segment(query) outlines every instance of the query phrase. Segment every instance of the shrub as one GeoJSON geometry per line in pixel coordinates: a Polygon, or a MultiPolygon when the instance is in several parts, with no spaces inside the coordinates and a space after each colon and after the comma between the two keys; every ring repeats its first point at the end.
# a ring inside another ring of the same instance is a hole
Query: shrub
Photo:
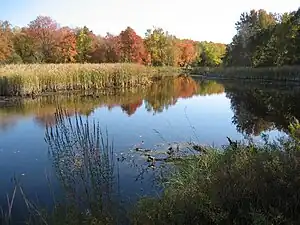
{"type": "Polygon", "coordinates": [[[208,149],[206,154],[186,160],[177,166],[177,172],[170,175],[164,191],[160,198],[147,198],[141,199],[133,213],[133,224],[140,224],[299,224],[300,220],[300,181],[300,152],[294,147],[300,143],[290,139],[279,143],[266,143],[262,146],[238,143],[224,147],[222,150],[208,149]]]}

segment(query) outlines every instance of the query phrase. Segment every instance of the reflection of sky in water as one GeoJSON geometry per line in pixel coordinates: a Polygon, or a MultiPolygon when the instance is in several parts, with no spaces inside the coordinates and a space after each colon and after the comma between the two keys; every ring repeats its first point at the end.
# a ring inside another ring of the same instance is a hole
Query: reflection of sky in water
{"type": "MultiPolygon", "coordinates": [[[[236,127],[231,122],[233,115],[230,105],[230,100],[225,97],[225,94],[202,96],[196,96],[185,99],[178,99],[177,103],[160,113],[148,112],[145,108],[145,104],[138,108],[136,112],[129,117],[120,107],[115,107],[109,110],[105,107],[95,109],[89,118],[100,122],[101,127],[108,130],[109,138],[114,140],[115,153],[126,152],[135,145],[144,141],[144,146],[148,147],[152,147],[156,144],[164,142],[185,141],[191,140],[206,144],[213,144],[218,146],[227,143],[226,136],[236,139],[241,139],[242,135],[236,131],[236,127]]],[[[45,173],[53,173],[51,162],[48,158],[47,146],[44,141],[45,128],[39,124],[33,116],[18,116],[15,124],[0,131],[0,175],[1,181],[0,192],[2,195],[12,190],[12,183],[8,181],[15,175],[20,177],[27,193],[33,197],[36,192],[41,196],[48,192],[48,185],[45,178],[45,173]]],[[[120,165],[120,178],[121,192],[133,197],[144,193],[148,193],[154,190],[147,180],[152,178],[146,175],[145,179],[141,181],[133,181],[138,171],[124,163],[120,165]]],[[[271,135],[278,135],[278,132],[271,132],[271,135]]],[[[0,198],[0,202],[5,199],[0,198]]],[[[43,200],[47,201],[47,197],[43,200]]]]}
{"type": "Polygon", "coordinates": [[[240,137],[235,128],[231,123],[232,112],[230,109],[230,103],[224,94],[202,97],[194,97],[187,99],[179,99],[175,106],[170,106],[165,112],[154,114],[146,111],[142,105],[134,114],[129,117],[122,112],[120,108],[113,108],[107,117],[107,110],[104,108],[96,109],[93,114],[92,117],[99,121],[102,127],[107,127],[111,137],[114,137],[115,141],[116,147],[126,149],[131,147],[142,139],[146,144],[152,145],[156,143],[164,142],[164,140],[171,141],[188,141],[192,138],[196,141],[198,138],[201,143],[212,144],[213,142],[218,145],[225,143],[227,135],[236,138],[240,137]]]}

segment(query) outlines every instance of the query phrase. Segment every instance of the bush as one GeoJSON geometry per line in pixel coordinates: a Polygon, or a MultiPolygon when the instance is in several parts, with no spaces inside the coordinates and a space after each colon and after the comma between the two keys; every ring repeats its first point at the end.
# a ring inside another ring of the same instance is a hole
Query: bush
{"type": "Polygon", "coordinates": [[[146,198],[141,200],[133,212],[133,224],[140,224],[299,224],[300,220],[300,153],[295,147],[299,142],[290,139],[279,143],[266,143],[262,146],[238,143],[224,147],[222,150],[208,149],[207,153],[199,157],[193,157],[178,165],[177,172],[170,175],[163,194],[159,199],[152,199],[146,198]]]}

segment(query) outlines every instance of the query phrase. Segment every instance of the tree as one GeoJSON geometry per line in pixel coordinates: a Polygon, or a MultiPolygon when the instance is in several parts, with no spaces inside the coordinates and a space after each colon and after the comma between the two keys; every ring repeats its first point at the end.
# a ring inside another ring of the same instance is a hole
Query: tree
{"type": "Polygon", "coordinates": [[[185,66],[189,65],[195,60],[196,56],[196,50],[194,44],[194,42],[190,40],[182,40],[178,42],[178,47],[180,51],[180,56],[178,64],[180,66],[185,66]]]}
{"type": "Polygon", "coordinates": [[[8,21],[0,21],[0,63],[5,61],[6,60],[11,56],[13,52],[12,33],[11,27],[8,21]]]}
{"type": "Polygon", "coordinates": [[[276,14],[268,13],[264,10],[252,10],[248,13],[242,13],[239,20],[236,25],[237,34],[234,36],[231,44],[227,46],[226,54],[225,59],[226,63],[233,66],[256,66],[257,60],[254,59],[261,53],[256,51],[261,51],[260,47],[261,41],[259,41],[262,33],[271,27],[275,26],[277,21],[276,14]]]}
{"type": "Polygon", "coordinates": [[[82,63],[85,62],[89,62],[87,61],[91,58],[90,54],[92,50],[92,38],[93,34],[85,25],[83,28],[79,28],[77,31],[76,44],[77,57],[77,61],[82,63]]]}
{"type": "Polygon", "coordinates": [[[14,33],[13,42],[14,49],[15,53],[19,55],[21,58],[23,63],[37,63],[41,62],[43,58],[39,52],[38,47],[34,40],[28,33],[28,32],[27,28],[22,28],[21,30],[14,33]]]}
{"type": "Polygon", "coordinates": [[[39,56],[40,54],[41,60],[42,62],[49,63],[55,62],[56,60],[55,58],[56,54],[55,52],[57,44],[57,37],[56,39],[57,34],[58,24],[48,16],[38,16],[35,20],[31,21],[27,30],[27,34],[32,38],[36,46],[39,56]]]}
{"type": "Polygon", "coordinates": [[[167,53],[169,49],[171,43],[169,38],[168,40],[168,34],[164,32],[162,28],[155,28],[153,31],[149,29],[146,33],[144,42],[147,50],[149,53],[151,57],[151,61],[154,66],[159,66],[168,65],[168,57],[167,53]]]}
{"type": "Polygon", "coordinates": [[[76,41],[76,35],[74,32],[74,31],[67,27],[62,27],[64,28],[60,28],[57,32],[57,46],[56,55],[56,62],[68,63],[69,62],[75,62],[77,54],[76,47],[77,42],[76,41]]]}
{"type": "Polygon", "coordinates": [[[148,54],[145,48],[144,43],[142,38],[136,34],[136,33],[132,28],[128,27],[125,30],[120,33],[119,38],[120,43],[121,59],[122,62],[140,63],[140,64],[144,63],[145,64],[146,63],[148,54]]]}
{"type": "Polygon", "coordinates": [[[106,54],[105,59],[106,57],[106,62],[115,63],[120,62],[121,58],[121,48],[120,43],[119,36],[115,36],[111,34],[107,33],[106,37],[105,38],[105,50],[106,54]]]}
{"type": "Polygon", "coordinates": [[[200,65],[205,66],[214,67],[219,66],[222,64],[222,60],[226,50],[226,46],[225,45],[220,43],[206,42],[201,42],[199,43],[201,51],[200,56],[201,60],[199,63],[200,65]]]}
{"type": "Polygon", "coordinates": [[[95,63],[102,63],[107,62],[106,53],[107,48],[106,43],[106,39],[100,36],[95,36],[92,41],[93,45],[92,50],[90,54],[91,58],[90,57],[90,62],[95,63]]]}
{"type": "Polygon", "coordinates": [[[165,64],[169,66],[178,66],[180,62],[181,53],[181,49],[179,47],[180,40],[174,36],[172,35],[168,35],[167,38],[166,56],[167,56],[165,64]]]}

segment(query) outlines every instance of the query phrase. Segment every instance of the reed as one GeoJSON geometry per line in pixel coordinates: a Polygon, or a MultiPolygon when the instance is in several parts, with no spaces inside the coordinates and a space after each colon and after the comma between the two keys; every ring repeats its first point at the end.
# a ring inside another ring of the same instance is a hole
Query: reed
{"type": "Polygon", "coordinates": [[[109,142],[107,132],[102,132],[98,123],[89,121],[76,113],[74,119],[67,118],[68,114],[65,110],[58,109],[55,114],[56,126],[47,126],[46,130],[45,139],[49,147],[49,152],[53,162],[57,177],[62,185],[64,196],[63,201],[56,203],[51,216],[46,216],[50,224],[66,224],[72,215],[76,215],[72,224],[92,224],[92,220],[96,224],[112,224],[114,220],[117,220],[118,214],[114,215],[114,209],[117,209],[115,201],[118,195],[117,190],[118,181],[116,177],[116,170],[113,149],[113,144],[109,142]]]}
{"type": "Polygon", "coordinates": [[[225,79],[236,79],[259,80],[264,80],[291,81],[300,82],[300,66],[284,66],[282,67],[266,67],[262,68],[240,67],[228,67],[222,68],[224,67],[216,68],[194,68],[189,72],[192,74],[202,75],[206,77],[220,78],[225,79]]]}
{"type": "Polygon", "coordinates": [[[120,89],[129,88],[140,86],[146,86],[152,83],[153,78],[165,75],[172,75],[179,72],[178,68],[164,67],[147,67],[142,65],[132,64],[31,64],[29,65],[5,65],[0,67],[0,96],[13,96],[36,95],[48,92],[84,90],[96,90],[108,88],[116,88],[120,89]]]}
{"type": "Polygon", "coordinates": [[[118,199],[119,195],[118,188],[119,183],[117,173],[116,161],[113,150],[113,143],[109,141],[107,132],[103,132],[97,122],[88,120],[76,113],[72,119],[68,117],[68,111],[58,108],[55,113],[55,126],[46,126],[45,141],[49,148],[49,157],[51,158],[57,179],[61,187],[59,194],[53,191],[49,177],[45,177],[49,183],[49,193],[53,199],[53,207],[49,208],[44,206],[27,196],[26,192],[18,180],[14,178],[15,187],[10,198],[7,194],[7,207],[0,209],[0,223],[9,225],[14,223],[21,218],[22,222],[18,221],[21,224],[44,225],[87,224],[124,224],[118,221],[122,214],[118,199]],[[24,215],[14,214],[12,211],[16,194],[25,202],[24,215]]]}

